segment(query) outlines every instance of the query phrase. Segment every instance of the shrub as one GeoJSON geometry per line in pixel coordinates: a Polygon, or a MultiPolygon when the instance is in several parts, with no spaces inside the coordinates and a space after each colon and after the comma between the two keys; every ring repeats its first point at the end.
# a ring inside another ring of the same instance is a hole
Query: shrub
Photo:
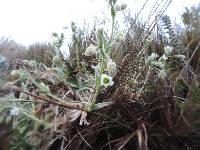
{"type": "Polygon", "coordinates": [[[52,59],[54,48],[52,44],[48,43],[40,43],[38,42],[33,44],[28,47],[26,53],[24,54],[24,58],[28,60],[34,60],[39,63],[44,63],[46,65],[50,66],[52,63],[52,59]]]}

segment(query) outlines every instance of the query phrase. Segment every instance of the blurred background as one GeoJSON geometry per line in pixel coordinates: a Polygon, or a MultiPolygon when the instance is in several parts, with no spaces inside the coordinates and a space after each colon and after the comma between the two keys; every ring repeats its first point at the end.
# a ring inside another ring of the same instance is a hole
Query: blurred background
{"type": "MultiPolygon", "coordinates": [[[[88,25],[90,29],[94,26],[95,18],[106,18],[106,16],[109,16],[106,8],[108,7],[107,3],[103,0],[27,0],[0,0],[0,21],[1,19],[0,28],[0,38],[5,37],[13,40],[23,45],[27,46],[36,42],[44,42],[51,41],[51,32],[65,32],[67,36],[66,37],[70,38],[71,33],[70,26],[72,21],[73,21],[80,26],[88,25]],[[63,27],[67,27],[67,30],[63,31],[63,27]]],[[[180,23],[181,21],[181,15],[185,7],[190,7],[198,4],[199,0],[173,0],[165,13],[171,17],[175,22],[180,23]]],[[[128,5],[126,11],[130,11],[131,15],[137,14],[145,2],[147,0],[119,0],[118,3],[122,2],[128,5]]],[[[155,3],[159,4],[161,0],[150,0],[146,3],[148,3],[140,16],[144,21],[145,18],[142,18],[148,15],[155,3]]],[[[121,17],[118,15],[119,19],[121,17]]]]}

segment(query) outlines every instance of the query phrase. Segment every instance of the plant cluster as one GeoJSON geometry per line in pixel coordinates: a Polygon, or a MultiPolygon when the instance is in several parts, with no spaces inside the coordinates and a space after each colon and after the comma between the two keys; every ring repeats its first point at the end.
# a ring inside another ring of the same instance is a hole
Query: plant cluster
{"type": "MultiPolygon", "coordinates": [[[[71,54],[69,56],[66,52],[67,48],[64,44],[65,37],[63,33],[59,34],[55,33],[52,34],[54,46],[50,46],[48,61],[43,61],[41,57],[36,54],[32,61],[31,58],[20,60],[18,65],[10,74],[10,82],[6,83],[5,87],[11,91],[11,94],[0,99],[0,123],[5,126],[7,125],[8,130],[12,136],[5,140],[0,141],[0,145],[11,145],[11,149],[71,149],[75,150],[86,149],[131,149],[135,147],[142,150],[155,149],[186,149],[194,144],[198,145],[200,124],[199,115],[200,81],[198,75],[199,72],[194,72],[190,61],[199,47],[197,46],[192,55],[186,55],[190,42],[185,49],[182,45],[177,48],[177,42],[173,40],[175,36],[175,32],[172,28],[170,20],[166,17],[164,22],[169,29],[170,39],[164,39],[165,37],[159,34],[155,35],[153,33],[154,28],[158,23],[158,19],[150,26],[143,24],[138,24],[133,19],[129,18],[130,28],[127,34],[115,30],[116,24],[116,14],[126,9],[126,5],[120,3],[115,0],[108,0],[109,4],[112,24],[110,36],[103,28],[97,28],[91,32],[92,37],[84,40],[82,32],[72,22],[72,33],[73,31],[72,43],[69,47],[71,54]],[[193,76],[192,80],[189,76],[193,76]]],[[[166,10],[164,8],[156,18],[161,19],[162,13],[166,10]]],[[[45,53],[41,47],[41,56],[45,53]]],[[[33,53],[37,49],[32,46],[33,53]]]]}

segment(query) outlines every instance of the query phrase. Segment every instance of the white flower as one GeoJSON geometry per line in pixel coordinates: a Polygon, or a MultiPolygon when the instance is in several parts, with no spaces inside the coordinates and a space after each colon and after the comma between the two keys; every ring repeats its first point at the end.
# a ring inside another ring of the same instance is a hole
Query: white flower
{"type": "Polygon", "coordinates": [[[101,79],[101,85],[106,86],[104,87],[111,86],[114,84],[113,79],[113,78],[105,74],[102,74],[101,79]]]}
{"type": "Polygon", "coordinates": [[[174,56],[182,61],[184,61],[185,58],[187,58],[183,55],[174,55],[174,56]]]}
{"type": "Polygon", "coordinates": [[[126,38],[124,34],[122,33],[118,33],[116,36],[115,40],[116,42],[120,42],[125,41],[125,37],[126,38]]]}
{"type": "Polygon", "coordinates": [[[158,62],[153,63],[154,65],[161,69],[164,69],[165,65],[164,66],[163,62],[158,61],[158,62]]]}
{"type": "Polygon", "coordinates": [[[107,69],[108,73],[110,76],[114,76],[116,74],[117,70],[116,63],[114,62],[110,59],[107,64],[107,69]]]}
{"type": "Polygon", "coordinates": [[[87,47],[84,53],[85,56],[92,56],[96,54],[97,52],[97,47],[91,44],[90,44],[88,48],[87,47]]]}
{"type": "Polygon", "coordinates": [[[165,49],[164,50],[166,55],[170,55],[173,50],[173,47],[167,46],[163,48],[165,49]]]}
{"type": "Polygon", "coordinates": [[[165,71],[163,70],[159,70],[158,77],[159,78],[164,80],[165,79],[167,75],[165,71]]]}
{"type": "Polygon", "coordinates": [[[87,112],[83,111],[82,110],[81,118],[79,124],[80,125],[88,125],[91,124],[87,121],[86,116],[87,118],[87,112]]]}
{"type": "Polygon", "coordinates": [[[168,59],[164,53],[163,56],[159,58],[159,61],[163,61],[164,62],[168,59]]]}
{"type": "Polygon", "coordinates": [[[150,57],[153,59],[156,59],[158,56],[158,54],[154,53],[152,53],[150,57]]]}
{"type": "Polygon", "coordinates": [[[150,65],[155,62],[155,59],[159,56],[155,53],[152,53],[151,55],[147,57],[146,62],[146,64],[150,65]]]}
{"type": "Polygon", "coordinates": [[[10,110],[10,114],[13,116],[15,116],[19,114],[19,112],[20,108],[16,107],[14,107],[10,110]]]}

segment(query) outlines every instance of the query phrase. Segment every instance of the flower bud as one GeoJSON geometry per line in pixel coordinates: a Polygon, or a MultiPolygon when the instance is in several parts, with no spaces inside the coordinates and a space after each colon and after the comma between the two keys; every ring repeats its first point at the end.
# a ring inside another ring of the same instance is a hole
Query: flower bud
{"type": "Polygon", "coordinates": [[[165,79],[167,75],[165,71],[163,70],[159,70],[158,77],[159,78],[163,80],[165,79]]]}
{"type": "Polygon", "coordinates": [[[151,65],[154,65],[160,69],[164,69],[165,65],[164,66],[163,62],[157,61],[159,62],[155,62],[151,65]]]}
{"type": "Polygon", "coordinates": [[[108,73],[110,76],[114,76],[116,74],[117,70],[116,63],[111,60],[109,60],[107,64],[107,69],[108,73]]]}
{"type": "Polygon", "coordinates": [[[121,6],[121,10],[122,10],[126,9],[127,5],[128,4],[123,3],[121,6]]]}
{"type": "Polygon", "coordinates": [[[172,53],[173,49],[173,47],[167,46],[163,48],[165,49],[164,50],[166,55],[170,55],[172,53]]]}
{"type": "Polygon", "coordinates": [[[122,33],[118,33],[116,36],[115,40],[116,42],[120,42],[125,41],[126,38],[124,34],[122,33]]]}
{"type": "Polygon", "coordinates": [[[153,65],[151,64],[155,63],[155,61],[158,56],[156,53],[153,53],[149,56],[148,56],[145,62],[147,65],[153,65]]]}
{"type": "Polygon", "coordinates": [[[98,28],[96,32],[97,45],[98,44],[100,46],[104,45],[103,44],[104,30],[103,26],[102,26],[98,28]]]}
{"type": "Polygon", "coordinates": [[[95,73],[95,78],[100,78],[100,74],[101,70],[99,63],[97,66],[93,66],[92,64],[92,68],[94,69],[95,73]]]}
{"type": "Polygon", "coordinates": [[[54,37],[58,37],[58,35],[55,31],[54,33],[52,33],[53,38],[54,37]]]}
{"type": "Polygon", "coordinates": [[[58,66],[62,65],[62,61],[59,57],[59,55],[58,57],[57,55],[53,57],[53,64],[54,66],[58,66]]]}
{"type": "Polygon", "coordinates": [[[12,70],[11,75],[12,78],[17,79],[23,76],[23,73],[18,70],[12,70]]]}
{"type": "Polygon", "coordinates": [[[38,84],[38,89],[40,93],[45,94],[47,95],[51,93],[49,87],[43,83],[39,83],[41,84],[38,84]]]}
{"type": "Polygon", "coordinates": [[[87,47],[84,53],[85,56],[92,56],[96,54],[97,52],[97,47],[91,44],[92,45],[89,45],[88,49],[87,47]]]}
{"type": "Polygon", "coordinates": [[[166,62],[167,58],[168,59],[164,53],[163,56],[162,55],[159,59],[160,62],[166,62]]]}

